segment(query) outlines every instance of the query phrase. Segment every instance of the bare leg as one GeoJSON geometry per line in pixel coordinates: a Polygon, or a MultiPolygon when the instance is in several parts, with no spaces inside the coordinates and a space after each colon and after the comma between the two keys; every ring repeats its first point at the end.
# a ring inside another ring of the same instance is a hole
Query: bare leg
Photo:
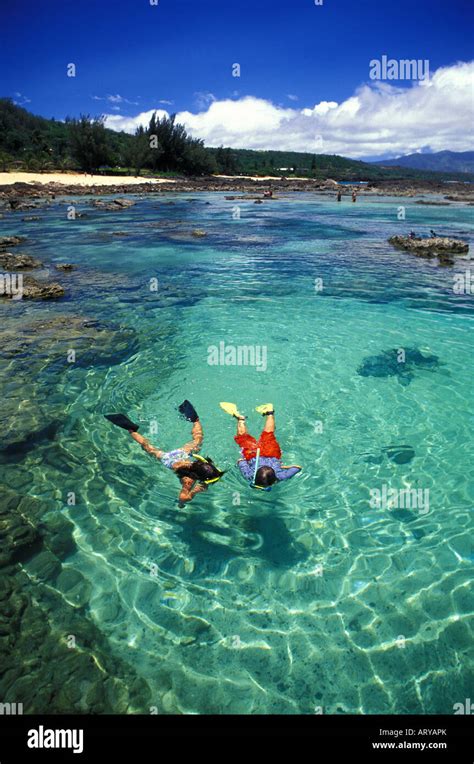
{"type": "Polygon", "coordinates": [[[268,414],[270,415],[266,415],[265,425],[264,426],[263,431],[272,433],[275,432],[275,419],[274,414],[268,414]]]}
{"type": "Polygon", "coordinates": [[[237,436],[247,434],[248,432],[246,424],[246,419],[243,417],[238,417],[237,420],[237,436]]]}
{"type": "Polygon", "coordinates": [[[149,441],[137,432],[130,432],[132,438],[148,453],[154,456],[159,460],[165,452],[152,446],[149,441]]]}

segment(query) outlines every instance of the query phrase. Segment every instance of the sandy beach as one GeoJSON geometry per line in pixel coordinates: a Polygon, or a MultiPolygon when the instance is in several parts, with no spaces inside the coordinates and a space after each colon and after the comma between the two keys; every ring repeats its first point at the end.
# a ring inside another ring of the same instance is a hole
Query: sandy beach
{"type": "MultiPolygon", "coordinates": [[[[58,172],[50,173],[18,172],[0,172],[0,185],[12,185],[19,182],[46,185],[50,183],[56,183],[65,185],[90,186],[99,186],[138,185],[146,183],[153,184],[174,183],[178,181],[170,178],[152,178],[140,176],[121,176],[99,175],[72,172],[64,173],[58,172]]],[[[233,176],[220,174],[213,176],[217,179],[256,181],[282,181],[280,176],[251,176],[237,175],[233,176]]],[[[304,181],[308,182],[308,178],[291,178],[286,180],[295,181],[304,181]]]]}
{"type": "Polygon", "coordinates": [[[168,183],[172,183],[176,181],[164,178],[154,179],[138,176],[118,176],[96,175],[81,173],[40,173],[18,172],[2,172],[0,175],[0,185],[11,185],[17,183],[46,184],[53,183],[68,185],[89,186],[116,186],[121,184],[132,185],[137,185],[145,183],[153,184],[168,183]]]}

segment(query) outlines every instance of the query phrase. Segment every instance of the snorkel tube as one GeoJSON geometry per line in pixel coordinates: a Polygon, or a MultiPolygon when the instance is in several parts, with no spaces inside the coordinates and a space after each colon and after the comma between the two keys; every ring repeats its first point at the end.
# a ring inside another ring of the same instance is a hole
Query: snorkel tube
{"type": "Polygon", "coordinates": [[[252,482],[249,484],[252,488],[265,491],[271,491],[271,486],[266,487],[257,485],[255,481],[256,481],[256,475],[259,467],[260,453],[260,448],[257,448],[257,452],[255,462],[255,467],[252,482]]]}

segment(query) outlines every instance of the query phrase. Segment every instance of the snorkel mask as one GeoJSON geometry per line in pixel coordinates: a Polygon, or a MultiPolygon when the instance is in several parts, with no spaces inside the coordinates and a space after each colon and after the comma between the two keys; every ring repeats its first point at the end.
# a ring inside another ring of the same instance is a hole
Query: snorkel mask
{"type": "MultiPolygon", "coordinates": [[[[196,459],[204,463],[210,464],[217,469],[217,468],[209,457],[205,458],[200,455],[201,454],[192,453],[191,456],[196,459]]],[[[224,473],[221,475],[216,477],[209,480],[199,481],[206,485],[209,485],[213,483],[217,482],[222,478],[224,473]]]]}
{"type": "Polygon", "coordinates": [[[272,486],[265,487],[263,486],[256,485],[256,475],[259,467],[260,451],[260,447],[259,449],[258,447],[256,456],[254,473],[252,481],[250,484],[251,487],[255,489],[266,491],[270,491],[272,487],[272,486]]]}

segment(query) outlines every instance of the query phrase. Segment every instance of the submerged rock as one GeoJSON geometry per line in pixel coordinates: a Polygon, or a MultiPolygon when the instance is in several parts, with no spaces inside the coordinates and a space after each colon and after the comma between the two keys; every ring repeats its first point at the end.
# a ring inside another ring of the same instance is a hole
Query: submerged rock
{"type": "Polygon", "coordinates": [[[76,265],[69,263],[65,263],[61,264],[55,264],[55,268],[58,270],[63,271],[71,271],[76,269],[77,267],[76,265]]]}
{"type": "Polygon", "coordinates": [[[411,462],[415,455],[415,451],[412,446],[406,445],[400,445],[398,446],[390,446],[382,448],[382,452],[386,454],[389,459],[397,464],[405,464],[411,462]]]}
{"type": "Polygon", "coordinates": [[[380,465],[384,463],[385,456],[393,462],[400,465],[410,463],[415,456],[415,450],[410,445],[400,445],[398,446],[393,446],[383,447],[380,452],[365,454],[363,460],[365,462],[369,464],[380,465]]]}
{"type": "Polygon", "coordinates": [[[61,571],[61,562],[53,553],[48,550],[44,550],[32,558],[33,559],[26,564],[26,567],[28,574],[42,581],[54,581],[61,571]]]}
{"type": "MultiPolygon", "coordinates": [[[[0,410],[0,425],[2,432],[2,437],[0,447],[0,453],[23,455],[34,449],[38,443],[53,438],[61,421],[62,409],[59,405],[51,405],[48,400],[47,393],[42,391],[39,386],[24,387],[20,385],[12,390],[8,389],[13,385],[6,386],[2,384],[5,389],[0,410]]],[[[15,364],[11,370],[14,375],[15,364]]]]}
{"type": "Polygon", "coordinates": [[[68,603],[74,607],[83,607],[89,601],[92,588],[90,584],[79,571],[69,568],[64,568],[57,578],[56,587],[63,593],[68,603]]]}
{"type": "Polygon", "coordinates": [[[41,545],[41,536],[34,526],[18,509],[21,497],[17,497],[12,494],[4,496],[0,507],[0,568],[15,562],[23,562],[35,553],[41,545]]]}
{"type": "Polygon", "coordinates": [[[17,563],[1,571],[9,573],[0,577],[0,697],[23,704],[23,713],[132,713],[149,711],[151,702],[161,708],[161,698],[152,698],[148,684],[122,659],[114,655],[114,650],[103,634],[85,614],[85,607],[88,603],[90,585],[79,573],[79,579],[67,568],[61,572],[61,563],[50,551],[43,549],[29,560],[21,571],[17,563]],[[60,583],[58,592],[53,584],[55,580],[60,583]]]}
{"type": "Polygon", "coordinates": [[[450,206],[449,202],[436,201],[432,200],[433,201],[423,200],[418,200],[413,203],[421,205],[438,206],[450,206]]]}
{"type": "Polygon", "coordinates": [[[377,355],[366,357],[357,370],[358,375],[366,377],[371,376],[381,378],[396,377],[400,384],[406,386],[410,384],[414,377],[414,373],[418,368],[426,370],[435,370],[440,365],[439,358],[435,355],[424,355],[416,348],[408,348],[404,349],[404,360],[399,360],[400,356],[400,349],[397,348],[385,351],[377,355]]]}
{"type": "Polygon", "coordinates": [[[171,225],[168,227],[162,226],[166,229],[162,231],[162,235],[168,239],[173,240],[190,243],[194,241],[194,239],[198,239],[207,237],[207,232],[196,229],[192,231],[186,230],[179,230],[178,226],[183,224],[179,221],[174,226],[171,225]],[[172,230],[173,226],[176,229],[172,230]]]}
{"type": "Polygon", "coordinates": [[[2,405],[0,409],[0,426],[2,434],[0,452],[16,454],[20,457],[36,446],[38,442],[54,439],[57,430],[64,418],[64,405],[57,402],[53,393],[54,387],[70,369],[76,367],[107,366],[119,363],[137,350],[138,346],[135,330],[113,325],[105,325],[93,319],[75,315],[61,315],[52,318],[18,321],[13,329],[0,330],[3,363],[0,375],[0,385],[2,389],[2,405]],[[71,348],[75,354],[73,362],[68,361],[71,348]]]}
{"type": "Polygon", "coordinates": [[[123,360],[136,351],[138,345],[136,333],[133,329],[113,324],[105,324],[95,319],[76,315],[60,315],[53,318],[37,319],[19,325],[13,330],[0,330],[0,341],[3,357],[14,359],[20,354],[23,362],[28,355],[25,373],[35,373],[35,358],[44,366],[45,360],[49,367],[61,360],[63,369],[70,367],[67,361],[67,353],[70,348],[75,349],[75,363],[82,366],[95,365],[106,365],[123,360]]]}

